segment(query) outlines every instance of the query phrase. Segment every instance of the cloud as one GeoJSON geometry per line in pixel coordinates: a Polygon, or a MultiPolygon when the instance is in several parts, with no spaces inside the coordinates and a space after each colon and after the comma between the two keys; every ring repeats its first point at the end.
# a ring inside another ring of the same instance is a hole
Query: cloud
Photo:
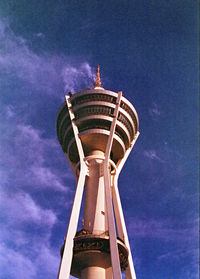
{"type": "Polygon", "coordinates": [[[186,228],[178,227],[178,223],[176,226],[173,221],[169,220],[158,220],[152,219],[148,220],[140,219],[135,219],[131,218],[128,226],[130,231],[134,231],[134,237],[160,239],[160,240],[169,241],[178,241],[182,243],[185,242],[189,242],[193,240],[197,233],[197,226],[196,224],[186,228]]]}
{"type": "Polygon", "coordinates": [[[42,209],[31,197],[28,193],[20,192],[20,193],[13,194],[15,195],[1,193],[1,202],[0,206],[1,210],[1,213],[6,220],[11,224],[19,225],[20,224],[26,222],[39,225],[51,227],[56,223],[57,219],[56,215],[55,214],[52,210],[46,209],[42,209]]]}
{"type": "Polygon", "coordinates": [[[39,166],[34,166],[30,168],[30,172],[37,182],[38,183],[43,185],[43,187],[51,187],[60,191],[67,192],[68,190],[66,186],[64,186],[61,180],[50,168],[39,166]]]}
{"type": "Polygon", "coordinates": [[[21,279],[19,278],[24,278],[24,274],[25,275],[27,276],[25,277],[30,279],[35,278],[36,272],[36,267],[32,261],[32,260],[22,254],[21,253],[7,247],[3,244],[1,244],[0,251],[0,263],[1,261],[0,268],[0,277],[9,279],[12,278],[21,279]]]}
{"type": "Polygon", "coordinates": [[[54,139],[43,136],[43,131],[35,128],[26,120],[20,116],[17,110],[12,105],[2,106],[0,114],[2,119],[1,128],[0,143],[3,148],[0,149],[0,159],[1,167],[0,172],[1,180],[0,188],[1,192],[0,199],[0,211],[2,226],[0,233],[1,246],[0,249],[0,277],[8,279],[13,278],[17,279],[24,278],[24,274],[28,278],[55,278],[57,273],[60,258],[59,253],[59,249],[54,250],[51,240],[53,229],[59,225],[59,215],[64,207],[68,204],[69,198],[65,195],[65,203],[61,203],[59,199],[63,199],[63,195],[55,195],[58,193],[69,193],[69,189],[65,181],[67,176],[69,180],[67,165],[64,175],[58,168],[63,164],[59,164],[61,149],[58,143],[54,139]],[[58,205],[60,209],[57,210],[58,205]]]}
{"type": "Polygon", "coordinates": [[[39,275],[41,279],[46,277],[48,274],[48,278],[56,278],[57,272],[58,274],[58,269],[60,261],[60,258],[59,251],[56,252],[46,245],[42,245],[40,248],[38,245],[39,251],[38,256],[35,262],[35,264],[37,267],[38,275],[39,275]]]}
{"type": "Polygon", "coordinates": [[[20,185],[20,187],[26,187],[30,186],[36,188],[51,189],[55,191],[67,192],[68,188],[63,181],[65,178],[67,173],[67,166],[65,174],[60,173],[60,169],[53,164],[57,157],[59,159],[58,153],[61,152],[60,148],[56,140],[48,138],[43,138],[43,133],[29,124],[25,124],[17,114],[13,112],[12,106],[6,106],[1,113],[5,120],[2,124],[1,145],[5,147],[0,150],[1,158],[0,160],[2,164],[1,172],[1,176],[6,185],[11,180],[15,180],[15,185],[20,185]],[[51,165],[49,161],[52,155],[53,157],[51,165]]]}
{"type": "Polygon", "coordinates": [[[47,93],[52,93],[50,89],[49,83],[55,83],[58,76],[52,60],[53,58],[49,59],[38,55],[31,51],[27,45],[27,41],[20,37],[15,35],[9,27],[8,23],[0,21],[0,37],[2,43],[0,49],[0,61],[1,71],[3,71],[8,75],[14,75],[19,78],[33,85],[38,89],[46,90],[47,93]],[[51,77],[50,81],[47,80],[51,77]]]}
{"type": "MultiPolygon", "coordinates": [[[[32,238],[28,235],[24,234],[24,241],[21,246],[14,246],[13,243],[9,245],[9,243],[1,242],[0,247],[0,277],[8,279],[13,278],[17,279],[26,278],[32,279],[36,278],[43,279],[45,276],[52,279],[56,277],[59,265],[60,257],[59,252],[54,250],[49,244],[49,241],[47,241],[46,236],[32,238]],[[26,245],[23,244],[26,243],[26,245]]],[[[16,233],[12,234],[8,231],[7,233],[11,239],[17,236],[16,233]]],[[[20,231],[17,229],[17,233],[20,231]]]]}
{"type": "MultiPolygon", "coordinates": [[[[41,96],[43,93],[48,94],[48,100],[54,100],[54,96],[59,96],[61,90],[75,90],[84,83],[87,87],[88,81],[92,80],[92,69],[87,62],[82,63],[78,62],[72,66],[68,58],[46,53],[35,53],[29,46],[30,42],[19,36],[15,35],[6,21],[0,20],[0,89],[5,88],[5,97],[1,99],[0,108],[1,125],[0,142],[1,147],[0,152],[0,188],[1,192],[0,211],[2,226],[0,233],[1,244],[0,253],[0,277],[8,279],[35,278],[56,278],[60,259],[59,251],[53,232],[58,229],[61,236],[57,237],[62,243],[63,232],[59,219],[63,212],[70,203],[72,192],[68,186],[69,181],[73,179],[73,176],[57,140],[49,136],[47,131],[39,125],[35,127],[33,123],[39,120],[41,116],[35,116],[34,121],[31,120],[30,107],[26,102],[27,90],[41,96]],[[69,74],[72,67],[74,69],[73,74],[69,74]],[[8,99],[9,94],[12,95],[12,99],[8,99]],[[80,84],[75,78],[80,78],[80,84]],[[25,90],[22,84],[27,86],[25,90]]],[[[40,98],[40,109],[46,110],[46,98],[40,98]]],[[[43,34],[37,33],[35,37],[45,40],[43,34]]]]}
{"type": "Polygon", "coordinates": [[[12,105],[7,105],[5,108],[5,116],[7,119],[12,118],[13,118],[15,114],[14,109],[12,105]]]}
{"type": "MultiPolygon", "coordinates": [[[[142,172],[145,184],[148,180],[148,185],[151,185],[151,183],[159,185],[163,187],[166,182],[170,180],[172,182],[166,185],[165,191],[168,192],[170,197],[172,198],[173,194],[177,193],[181,199],[181,193],[184,195],[187,191],[185,183],[184,177],[188,175],[189,172],[191,172],[191,180],[193,176],[191,171],[190,167],[184,159],[184,155],[178,150],[170,146],[165,144],[160,143],[156,146],[152,146],[152,149],[145,149],[141,151],[142,156],[140,157],[138,166],[142,172]],[[171,183],[173,183],[173,188],[171,184],[171,183]]],[[[197,189],[194,186],[193,190],[197,189]]]]}
{"type": "Polygon", "coordinates": [[[149,159],[161,162],[165,162],[156,154],[158,153],[154,150],[145,150],[143,153],[145,157],[149,158],[149,159]]]}
{"type": "Polygon", "coordinates": [[[45,38],[45,35],[42,33],[40,32],[33,35],[36,37],[41,38],[45,38]]]}
{"type": "Polygon", "coordinates": [[[158,105],[158,103],[157,105],[154,101],[152,105],[149,109],[149,114],[152,118],[154,120],[158,120],[158,119],[161,115],[161,111],[158,105]]]}
{"type": "MultiPolygon", "coordinates": [[[[154,219],[156,218],[147,219],[129,218],[127,223],[128,225],[128,231],[131,231],[133,236],[135,245],[137,245],[137,241],[141,246],[141,241],[147,243],[151,243],[152,247],[156,252],[156,254],[152,255],[154,257],[155,264],[161,265],[161,264],[170,266],[172,264],[173,266],[176,261],[176,266],[180,262],[187,262],[187,266],[182,266],[181,269],[182,277],[187,278],[197,278],[198,270],[198,265],[197,261],[198,255],[198,220],[187,222],[187,226],[184,222],[168,219],[154,219]],[[191,274],[189,275],[190,270],[192,270],[191,274]],[[188,276],[184,275],[188,272],[188,276]],[[192,267],[189,270],[188,266],[192,267]]],[[[145,262],[145,255],[143,260],[145,262]]],[[[141,265],[146,263],[142,262],[141,265]]]]}
{"type": "Polygon", "coordinates": [[[79,90],[81,89],[79,88],[93,87],[93,83],[95,76],[94,72],[88,63],[83,63],[80,67],[79,69],[69,65],[64,67],[62,71],[62,75],[64,82],[64,87],[66,92],[68,91],[75,92],[79,90]]]}
{"type": "MultiPolygon", "coordinates": [[[[42,91],[47,94],[54,95],[58,94],[62,90],[74,92],[85,87],[89,87],[93,85],[94,73],[88,62],[79,63],[79,62],[72,66],[70,62],[71,58],[64,56],[45,54],[39,54],[34,52],[29,46],[29,42],[20,36],[16,36],[9,26],[8,22],[0,20],[0,38],[1,42],[0,51],[0,62],[1,72],[5,74],[8,77],[16,77],[20,80],[24,81],[32,86],[36,91],[35,93],[42,91]]],[[[44,40],[46,39],[42,33],[37,33],[35,36],[44,40]]],[[[2,75],[1,82],[4,82],[4,75],[2,75]]]]}
{"type": "Polygon", "coordinates": [[[177,260],[181,259],[180,258],[180,257],[184,257],[191,256],[191,255],[195,258],[198,254],[198,248],[190,248],[187,250],[183,249],[179,249],[175,251],[174,250],[172,251],[167,252],[162,254],[158,256],[158,261],[162,261],[170,259],[177,260]]]}
{"type": "Polygon", "coordinates": [[[5,193],[1,192],[0,211],[1,219],[3,223],[3,226],[0,232],[0,277],[8,279],[11,278],[19,279],[24,277],[29,278],[44,278],[45,273],[48,278],[55,277],[58,269],[59,259],[59,253],[54,251],[50,244],[52,230],[58,220],[56,215],[53,210],[43,208],[27,193],[20,191],[21,192],[5,193]]]}
{"type": "Polygon", "coordinates": [[[185,267],[184,264],[181,268],[181,278],[183,278],[194,279],[199,278],[199,263],[198,259],[199,253],[199,248],[197,247],[190,247],[194,245],[185,246],[183,242],[182,247],[177,249],[174,246],[174,249],[171,248],[167,251],[164,249],[163,253],[159,255],[158,256],[157,258],[158,264],[168,264],[171,262],[170,261],[177,264],[178,263],[179,263],[181,259],[182,261],[188,263],[185,267]],[[187,267],[190,266],[190,269],[187,267]]]}

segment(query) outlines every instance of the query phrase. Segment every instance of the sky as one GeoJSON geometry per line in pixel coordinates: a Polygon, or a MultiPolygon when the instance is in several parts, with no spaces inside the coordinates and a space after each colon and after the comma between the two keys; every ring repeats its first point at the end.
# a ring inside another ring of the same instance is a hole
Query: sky
{"type": "Polygon", "coordinates": [[[198,271],[198,108],[198,2],[194,0],[126,0],[105,1],[89,0],[83,1],[45,0],[35,1],[0,0],[0,7],[0,180],[0,279],[56,279],[60,258],[60,251],[67,228],[75,187],[75,180],[57,139],[55,123],[58,110],[64,100],[64,94],[69,91],[76,92],[92,86],[97,64],[101,67],[102,87],[117,92],[123,90],[123,95],[135,106],[140,122],[140,135],[121,173],[119,180],[119,187],[136,273],[138,279],[199,279],[198,271]]]}

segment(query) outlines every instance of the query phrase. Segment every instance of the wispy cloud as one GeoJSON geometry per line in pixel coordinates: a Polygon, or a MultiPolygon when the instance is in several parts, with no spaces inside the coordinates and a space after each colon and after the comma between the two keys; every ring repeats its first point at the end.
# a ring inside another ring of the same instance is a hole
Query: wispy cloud
{"type": "Polygon", "coordinates": [[[166,252],[158,256],[158,260],[161,261],[167,260],[169,259],[178,260],[181,258],[179,257],[184,257],[191,256],[195,257],[197,256],[199,251],[198,252],[198,248],[188,248],[188,250],[185,250],[185,247],[181,249],[177,249],[175,252],[174,250],[172,251],[166,252]]]}
{"type": "Polygon", "coordinates": [[[5,193],[1,192],[0,211],[1,219],[3,222],[3,226],[0,232],[0,277],[3,278],[14,278],[18,279],[23,278],[25,274],[27,278],[44,278],[44,274],[41,275],[41,267],[46,276],[55,275],[58,267],[59,259],[59,254],[54,251],[50,244],[51,233],[53,228],[57,222],[57,217],[53,210],[42,208],[28,193],[20,191],[21,192],[5,193]]]}
{"type": "Polygon", "coordinates": [[[94,72],[88,63],[83,63],[78,69],[72,66],[65,66],[62,70],[62,75],[64,82],[65,91],[69,91],[74,92],[78,91],[81,87],[83,89],[87,87],[92,87],[95,75],[94,72]]]}
{"type": "Polygon", "coordinates": [[[93,20],[89,19],[84,19],[84,20],[80,26],[80,30],[90,29],[90,32],[92,28],[95,27],[95,24],[93,20]]]}
{"type": "MultiPolygon", "coordinates": [[[[58,95],[62,89],[61,85],[64,87],[63,90],[74,92],[83,88],[92,86],[94,76],[94,72],[88,62],[81,63],[77,63],[76,66],[70,63],[70,58],[64,56],[60,56],[44,54],[36,54],[28,45],[28,41],[21,37],[15,35],[13,31],[10,29],[9,24],[5,21],[0,20],[0,38],[1,42],[0,51],[0,62],[1,72],[5,73],[8,76],[14,76],[28,83],[38,91],[42,90],[42,92],[49,94],[58,95]]],[[[36,37],[45,39],[43,33],[36,33],[36,37]]]]}
{"type": "Polygon", "coordinates": [[[25,255],[12,249],[7,247],[5,244],[1,244],[0,255],[1,268],[0,269],[0,277],[3,278],[14,278],[18,279],[23,278],[26,273],[26,277],[31,279],[35,277],[37,272],[36,267],[31,259],[30,259],[25,255]]]}
{"type": "Polygon", "coordinates": [[[41,38],[45,38],[45,35],[43,33],[39,32],[33,35],[36,37],[41,38]]]}
{"type": "MultiPolygon", "coordinates": [[[[34,187],[48,188],[59,191],[68,192],[68,187],[62,182],[66,175],[66,174],[61,174],[59,170],[54,166],[50,166],[48,159],[52,154],[55,158],[60,149],[60,148],[55,139],[43,138],[42,131],[34,128],[30,125],[23,123],[16,113],[13,112],[10,106],[4,108],[0,115],[8,116],[7,117],[2,125],[1,145],[5,147],[1,151],[1,162],[3,167],[1,170],[1,174],[5,182],[11,179],[15,179],[15,184],[20,183],[22,187],[30,186],[34,187]]],[[[67,166],[66,168],[66,172],[67,174],[67,166]]]]}
{"type": "Polygon", "coordinates": [[[153,120],[157,120],[161,115],[161,111],[158,104],[154,102],[153,103],[150,107],[149,110],[149,114],[152,118],[153,120]]]}
{"type": "Polygon", "coordinates": [[[53,228],[58,225],[59,214],[56,210],[56,206],[64,206],[57,200],[55,200],[55,193],[60,192],[65,195],[65,207],[68,200],[67,194],[70,188],[66,184],[66,175],[68,171],[67,165],[65,174],[62,174],[56,166],[55,161],[59,159],[58,153],[62,151],[55,139],[43,137],[43,131],[35,128],[21,117],[11,105],[2,107],[0,115],[4,120],[1,124],[1,130],[0,143],[2,148],[0,150],[0,159],[1,167],[0,172],[1,178],[0,191],[1,189],[0,202],[0,215],[3,228],[1,229],[0,236],[1,241],[0,256],[1,267],[0,278],[13,278],[20,279],[25,273],[27,278],[44,278],[44,276],[50,277],[57,272],[59,261],[59,251],[55,252],[50,241],[53,228]],[[50,191],[55,202],[49,202],[49,195],[44,195],[44,191],[50,191]],[[41,274],[41,267],[45,274],[41,274]]]}
{"type": "Polygon", "coordinates": [[[153,242],[155,249],[157,252],[155,259],[155,264],[171,264],[175,261],[177,262],[184,261],[192,267],[193,272],[189,275],[185,277],[186,272],[190,272],[188,268],[185,269],[184,266],[181,268],[185,278],[197,278],[198,272],[198,265],[197,261],[198,255],[198,220],[189,222],[185,226],[185,223],[178,222],[170,219],[146,219],[130,218],[128,224],[128,230],[131,231],[136,243],[138,239],[145,239],[145,241],[149,241],[153,246],[153,242]],[[160,244],[161,242],[163,246],[163,249],[159,250],[160,244]]]}
{"type": "MultiPolygon", "coordinates": [[[[0,49],[0,87],[11,85],[12,89],[8,88],[0,104],[1,129],[0,138],[0,162],[1,166],[0,173],[1,178],[0,187],[1,194],[0,211],[2,226],[0,234],[1,243],[0,254],[0,278],[24,278],[24,273],[27,278],[55,278],[57,273],[60,258],[59,251],[52,242],[52,234],[54,229],[60,226],[59,219],[63,212],[71,202],[71,191],[68,184],[72,181],[73,177],[57,139],[49,136],[46,130],[34,125],[36,118],[32,123],[29,104],[20,102],[27,97],[27,90],[39,95],[48,94],[48,100],[55,101],[55,96],[61,98],[62,91],[71,91],[80,90],[82,86],[88,87],[93,81],[93,71],[89,63],[77,61],[72,65],[68,57],[42,53],[35,53],[29,46],[29,42],[14,33],[10,28],[8,22],[0,20],[0,38],[1,42],[0,49]],[[26,86],[26,90],[22,88],[16,88],[17,81],[26,86]],[[8,99],[7,93],[13,96],[12,101],[8,99]]],[[[43,40],[47,38],[41,33],[37,33],[32,36],[43,40]]],[[[45,110],[46,98],[40,98],[40,106],[45,110]]],[[[62,235],[60,241],[62,242],[62,235]]]]}
{"type": "Polygon", "coordinates": [[[161,162],[165,162],[156,154],[158,153],[154,150],[145,150],[143,153],[145,157],[150,158],[148,159],[155,160],[161,162]]]}
{"type": "MultiPolygon", "coordinates": [[[[169,194],[172,198],[172,195],[176,190],[178,195],[184,193],[185,189],[179,185],[184,182],[182,180],[184,176],[188,173],[188,169],[187,160],[183,165],[183,154],[179,150],[175,149],[170,146],[165,144],[159,143],[156,147],[154,144],[151,148],[142,150],[140,158],[140,162],[139,167],[145,175],[146,182],[148,180],[149,186],[151,182],[158,184],[165,183],[165,178],[171,179],[175,182],[173,189],[170,188],[173,192],[169,192],[169,194]],[[179,186],[177,190],[175,186],[179,186]]],[[[170,186],[165,190],[169,189],[170,186]]],[[[181,198],[181,196],[178,197],[181,198]]]]}
{"type": "Polygon", "coordinates": [[[56,215],[55,214],[52,210],[46,209],[42,209],[31,197],[28,193],[21,192],[19,193],[11,194],[7,194],[1,193],[1,202],[0,206],[1,210],[1,213],[7,221],[8,222],[13,224],[14,223],[18,225],[21,223],[27,222],[32,224],[36,224],[44,226],[44,225],[50,227],[50,228],[56,223],[57,219],[56,215]]]}
{"type": "Polygon", "coordinates": [[[171,241],[188,242],[192,240],[197,233],[197,224],[194,225],[194,224],[189,227],[185,228],[182,227],[175,224],[173,221],[169,220],[160,220],[150,219],[152,220],[135,219],[131,218],[129,222],[128,226],[131,231],[134,231],[134,237],[161,239],[165,241],[171,241]]]}
{"type": "Polygon", "coordinates": [[[42,187],[51,187],[55,189],[56,190],[58,190],[66,192],[68,190],[66,186],[64,186],[60,178],[54,172],[54,171],[47,167],[38,166],[34,166],[30,168],[30,174],[34,177],[38,184],[38,182],[44,186],[42,187]]]}
{"type": "Polygon", "coordinates": [[[1,71],[5,72],[9,75],[14,75],[23,80],[33,85],[38,89],[44,89],[47,93],[51,93],[49,83],[55,83],[58,78],[58,74],[54,65],[53,58],[50,59],[47,57],[40,56],[31,51],[27,45],[27,42],[21,37],[15,35],[9,27],[8,23],[0,21],[0,37],[2,43],[0,49],[0,61],[1,71]]]}
{"type": "Polygon", "coordinates": [[[186,266],[182,265],[181,270],[182,276],[180,277],[184,278],[193,279],[199,278],[199,263],[198,259],[199,255],[199,249],[196,244],[196,247],[193,247],[193,245],[185,245],[185,243],[183,243],[182,247],[178,248],[174,247],[174,249],[170,248],[169,251],[164,250],[162,254],[158,255],[157,260],[159,265],[160,264],[168,264],[171,262],[175,263],[179,263],[180,261],[181,260],[188,263],[186,266]],[[190,266],[190,269],[187,267],[190,266]]]}
{"type": "MultiPolygon", "coordinates": [[[[26,245],[15,247],[13,242],[9,243],[1,242],[0,249],[0,278],[11,278],[20,279],[25,277],[31,279],[36,278],[43,279],[45,276],[49,278],[55,278],[57,273],[60,258],[59,253],[56,253],[54,249],[49,245],[49,241],[46,240],[46,236],[33,238],[32,238],[27,234],[23,235],[23,239],[27,241],[26,245]]],[[[8,230],[7,233],[11,239],[17,235],[15,234],[11,234],[8,230]]],[[[18,233],[19,231],[17,228],[16,230],[18,233]]]]}

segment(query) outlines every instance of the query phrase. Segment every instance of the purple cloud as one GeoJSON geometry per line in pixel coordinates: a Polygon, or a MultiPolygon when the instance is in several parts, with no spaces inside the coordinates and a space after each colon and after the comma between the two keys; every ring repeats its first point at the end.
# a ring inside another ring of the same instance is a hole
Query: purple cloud
{"type": "Polygon", "coordinates": [[[5,219],[6,218],[7,222],[12,223],[18,224],[26,222],[33,223],[45,226],[51,227],[57,222],[57,218],[55,214],[52,210],[46,209],[42,209],[32,198],[28,193],[21,192],[10,195],[12,194],[7,194],[1,193],[1,205],[0,203],[1,213],[5,219]]]}
{"type": "MultiPolygon", "coordinates": [[[[0,263],[1,261],[0,276],[2,278],[12,278],[19,279],[24,278],[24,274],[26,274],[26,277],[31,279],[36,277],[40,279],[44,278],[45,275],[49,278],[56,277],[60,259],[59,254],[54,251],[49,245],[49,243],[45,241],[45,238],[37,238],[30,240],[27,235],[25,239],[29,240],[27,246],[25,247],[14,248],[8,247],[8,245],[4,243],[1,243],[0,248],[0,263]]],[[[8,236],[13,237],[11,234],[8,236]]]]}
{"type": "Polygon", "coordinates": [[[91,67],[88,63],[82,63],[79,68],[75,68],[74,66],[69,66],[71,65],[65,66],[62,70],[62,77],[64,81],[64,87],[66,92],[71,91],[71,92],[75,92],[81,89],[83,90],[84,88],[88,87],[92,87],[95,75],[95,74],[91,67]]]}
{"type": "MultiPolygon", "coordinates": [[[[93,86],[94,72],[88,62],[83,63],[77,66],[71,66],[69,57],[63,57],[48,55],[34,53],[28,46],[28,42],[21,37],[15,35],[13,31],[10,29],[9,24],[0,20],[0,37],[1,41],[0,52],[0,67],[8,76],[13,74],[22,80],[29,83],[37,91],[41,90],[46,93],[55,95],[56,89],[60,88],[60,84],[63,84],[64,90],[74,92],[89,86],[93,86]]],[[[36,37],[44,37],[42,33],[37,33],[36,37]]]]}
{"type": "MultiPolygon", "coordinates": [[[[0,234],[1,245],[0,250],[0,277],[21,279],[25,273],[28,278],[44,278],[44,274],[41,275],[41,267],[46,276],[50,278],[54,274],[56,278],[60,258],[59,252],[54,250],[51,244],[51,237],[53,228],[58,224],[58,220],[57,213],[51,204],[47,203],[48,208],[40,204],[41,200],[33,197],[33,193],[38,193],[38,190],[45,189],[54,193],[58,192],[67,193],[69,189],[64,181],[68,174],[68,170],[63,174],[55,167],[48,163],[50,154],[56,161],[57,155],[61,151],[59,146],[55,139],[48,138],[44,138],[41,130],[34,128],[31,124],[27,124],[28,120],[23,119],[13,107],[13,105],[3,106],[0,115],[4,120],[1,124],[1,128],[2,132],[0,138],[1,145],[0,154],[1,167],[0,174],[1,178],[0,213],[3,225],[0,234]]],[[[65,207],[68,202],[67,195],[65,199],[65,207]]],[[[69,177],[72,176],[70,171],[69,177]]],[[[59,200],[56,202],[60,205],[59,200]]],[[[44,199],[48,200],[48,196],[44,199]]]]}
{"type": "MultiPolygon", "coordinates": [[[[56,139],[44,136],[44,131],[34,127],[31,123],[29,109],[25,105],[21,114],[17,101],[13,104],[0,104],[1,110],[1,129],[0,142],[1,146],[0,155],[1,168],[0,172],[1,180],[1,192],[0,213],[3,224],[0,234],[1,243],[0,252],[0,277],[20,279],[25,273],[27,278],[33,278],[56,277],[59,265],[60,257],[58,249],[54,250],[51,240],[53,229],[59,225],[59,218],[63,208],[67,208],[71,202],[69,195],[71,191],[68,185],[73,176],[60,147],[56,139]],[[46,191],[47,195],[37,195],[42,190],[46,191]],[[49,200],[49,196],[55,200],[52,204],[49,200]],[[60,167],[65,165],[65,172],[60,167]],[[61,191],[63,195],[56,195],[61,191]]],[[[34,53],[28,46],[28,42],[21,37],[15,35],[6,22],[0,21],[0,37],[2,43],[0,47],[0,63],[1,71],[11,78],[15,77],[24,82],[37,93],[45,92],[49,98],[59,92],[56,88],[73,91],[92,83],[94,74],[90,65],[86,62],[76,67],[71,65],[68,57],[60,57],[51,55],[34,53]]],[[[44,34],[39,33],[34,36],[45,40],[44,34]]],[[[20,97],[26,96],[26,90],[21,90],[20,97]]],[[[0,82],[6,82],[1,77],[0,82]]],[[[13,94],[17,92],[14,87],[13,94]]],[[[61,93],[59,98],[63,97],[61,93]]]]}
{"type": "MultiPolygon", "coordinates": [[[[131,218],[128,224],[128,227],[130,231],[134,231],[134,237],[147,238],[162,239],[166,241],[189,241],[194,238],[194,234],[196,234],[194,227],[194,226],[188,228],[184,228],[175,226],[174,222],[169,220],[157,220],[153,219],[149,220],[135,219],[131,218]]],[[[195,227],[196,229],[196,225],[195,223],[195,227]]]]}
{"type": "Polygon", "coordinates": [[[26,274],[26,277],[32,279],[30,278],[35,278],[37,271],[36,272],[36,267],[31,259],[30,259],[25,255],[12,249],[7,247],[6,245],[2,243],[0,248],[0,263],[1,261],[0,276],[2,278],[15,278],[17,279],[24,278],[24,274],[26,274]],[[12,268],[9,267],[12,265],[12,268]]]}
{"type": "Polygon", "coordinates": [[[149,109],[149,114],[152,118],[153,120],[157,120],[161,115],[161,110],[159,108],[158,104],[156,104],[155,101],[149,109]]]}
{"type": "Polygon", "coordinates": [[[41,38],[44,38],[46,36],[41,32],[39,32],[35,34],[34,33],[35,37],[41,38]]]}
{"type": "Polygon", "coordinates": [[[44,273],[41,277],[41,264],[44,271],[48,277],[53,274],[56,276],[56,272],[59,264],[59,254],[50,246],[51,233],[53,228],[57,222],[57,217],[53,210],[42,208],[28,193],[22,192],[5,194],[1,192],[0,212],[4,225],[0,232],[0,260],[1,264],[0,273],[0,277],[13,278],[19,279],[24,277],[24,273],[29,278],[43,278],[44,273]],[[37,227],[37,233],[34,232],[37,227]],[[24,230],[25,225],[27,229],[24,230]]]}
{"type": "Polygon", "coordinates": [[[12,108],[8,106],[0,113],[8,118],[2,124],[1,145],[5,147],[1,149],[1,161],[4,168],[1,169],[1,176],[4,182],[8,181],[8,179],[12,177],[15,179],[15,183],[19,183],[23,186],[30,185],[33,187],[49,188],[57,191],[68,192],[68,187],[64,184],[63,180],[66,176],[72,177],[71,172],[68,172],[66,166],[66,171],[63,175],[56,168],[46,164],[51,153],[56,159],[56,155],[60,150],[58,143],[53,139],[43,138],[42,131],[34,128],[30,125],[24,124],[18,115],[13,112],[12,108]]]}
{"type": "Polygon", "coordinates": [[[156,154],[158,153],[154,150],[147,150],[143,152],[144,156],[150,159],[155,160],[161,162],[165,162],[156,154]]]}

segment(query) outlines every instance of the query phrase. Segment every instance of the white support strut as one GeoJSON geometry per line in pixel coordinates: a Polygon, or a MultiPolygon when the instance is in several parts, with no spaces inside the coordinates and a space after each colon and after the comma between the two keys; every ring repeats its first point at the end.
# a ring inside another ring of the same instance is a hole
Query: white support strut
{"type": "Polygon", "coordinates": [[[87,172],[87,167],[84,161],[84,153],[81,141],[79,137],[79,133],[78,128],[74,122],[75,118],[69,98],[69,96],[65,96],[66,100],[66,104],[68,108],[69,113],[76,143],[80,159],[80,172],[79,176],[76,190],[73,203],[70,219],[67,232],[66,235],[63,254],[61,261],[57,279],[69,279],[70,273],[73,254],[73,240],[75,236],[77,228],[79,215],[81,204],[83,194],[85,179],[87,172]]]}
{"type": "Polygon", "coordinates": [[[116,104],[114,111],[113,120],[111,126],[105,153],[104,170],[105,197],[106,203],[107,213],[108,225],[109,235],[110,247],[111,257],[112,269],[113,279],[121,279],[121,270],[119,256],[117,241],[115,225],[114,215],[112,203],[111,187],[110,174],[110,166],[109,164],[110,154],[112,147],[113,140],[116,126],[117,120],[122,94],[122,92],[119,92],[117,97],[116,104]]]}
{"type": "Polygon", "coordinates": [[[126,279],[136,279],[136,276],[133,261],[129,242],[123,212],[119,193],[118,186],[118,178],[122,168],[135,143],[139,135],[139,131],[137,133],[128,150],[127,150],[123,159],[118,166],[116,174],[112,177],[112,187],[113,201],[116,218],[117,227],[119,235],[119,236],[125,243],[126,247],[127,247],[129,252],[128,259],[128,266],[125,271],[125,273],[126,279]]]}
{"type": "Polygon", "coordinates": [[[125,244],[128,249],[129,253],[128,258],[128,266],[125,271],[126,279],[136,279],[136,275],[135,273],[133,261],[129,243],[128,236],[124,219],[120,198],[117,183],[117,179],[114,179],[115,181],[113,188],[113,201],[116,215],[116,219],[118,231],[119,233],[119,237],[123,239],[125,244]]]}

